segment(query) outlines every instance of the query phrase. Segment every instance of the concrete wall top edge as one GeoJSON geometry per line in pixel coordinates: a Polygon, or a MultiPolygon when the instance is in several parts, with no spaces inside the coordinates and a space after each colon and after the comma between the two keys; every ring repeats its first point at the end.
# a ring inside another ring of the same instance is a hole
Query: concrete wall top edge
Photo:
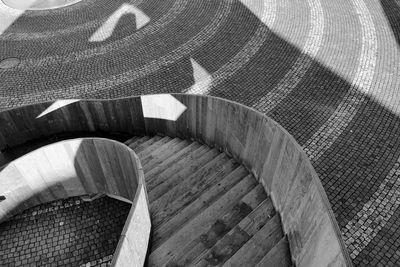
{"type": "Polygon", "coordinates": [[[303,150],[293,137],[274,120],[255,110],[235,102],[216,97],[184,94],[168,94],[174,98],[165,98],[166,95],[149,95],[150,100],[142,101],[141,96],[108,100],[82,100],[59,108],[40,118],[35,117],[54,103],[50,102],[26,106],[0,112],[0,133],[0,149],[6,149],[39,137],[67,131],[71,132],[88,131],[121,132],[131,134],[163,134],[173,137],[194,139],[227,152],[246,166],[263,185],[268,194],[270,194],[278,211],[281,215],[284,229],[288,235],[293,259],[296,264],[303,267],[303,262],[312,265],[322,262],[330,263],[339,262],[346,267],[352,264],[328,200],[319,178],[303,150]],[[332,244],[332,251],[317,249],[328,246],[332,244]],[[172,117],[162,118],[162,113],[169,113],[172,117]]]}

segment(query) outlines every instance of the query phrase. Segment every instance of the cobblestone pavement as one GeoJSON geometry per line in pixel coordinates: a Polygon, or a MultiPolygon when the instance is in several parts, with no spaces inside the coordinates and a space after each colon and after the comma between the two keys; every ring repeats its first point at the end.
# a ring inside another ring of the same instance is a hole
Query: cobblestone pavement
{"type": "Polygon", "coordinates": [[[65,8],[48,11],[27,11],[21,14],[0,5],[0,16],[9,27],[0,28],[0,59],[16,58],[0,64],[0,109],[6,109],[40,101],[71,98],[111,98],[150,93],[183,92],[214,95],[231,99],[258,109],[274,119],[289,131],[306,150],[324,186],[354,263],[359,266],[400,266],[400,237],[397,230],[400,225],[400,93],[399,86],[400,0],[306,0],[302,1],[280,0],[163,0],[114,0],[84,0],[80,3],[65,8]]]}
{"type": "Polygon", "coordinates": [[[82,202],[79,197],[43,204],[29,209],[0,225],[0,258],[1,266],[103,266],[109,266],[123,227],[130,209],[131,205],[120,201],[105,197],[89,202],[82,202]]]}

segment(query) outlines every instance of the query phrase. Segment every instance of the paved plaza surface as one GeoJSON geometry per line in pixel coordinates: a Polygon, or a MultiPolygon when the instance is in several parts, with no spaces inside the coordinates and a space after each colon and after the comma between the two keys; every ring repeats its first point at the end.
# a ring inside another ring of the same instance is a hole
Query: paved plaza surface
{"type": "Polygon", "coordinates": [[[233,100],[254,108],[273,118],[291,133],[308,154],[324,186],[354,264],[358,266],[400,266],[400,260],[400,74],[400,0],[394,0],[278,0],[131,0],[84,0],[76,4],[58,9],[38,11],[24,11],[11,9],[0,2],[0,110],[33,103],[63,99],[102,99],[144,94],[182,92],[217,96],[233,100]]]}
{"type": "Polygon", "coordinates": [[[21,214],[15,216],[8,221],[0,225],[0,266],[109,266],[123,227],[130,209],[131,205],[108,197],[104,197],[88,202],[83,202],[79,196],[40,205],[26,210],[21,214]]]}

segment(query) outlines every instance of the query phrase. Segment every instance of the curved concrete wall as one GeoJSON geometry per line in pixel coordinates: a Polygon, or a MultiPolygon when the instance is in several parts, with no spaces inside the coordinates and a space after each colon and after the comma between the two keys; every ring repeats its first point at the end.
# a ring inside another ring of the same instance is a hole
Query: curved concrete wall
{"type": "Polygon", "coordinates": [[[144,176],[139,159],[135,153],[125,145],[112,140],[97,138],[83,138],[64,141],[45,146],[25,155],[10,163],[0,171],[0,194],[6,198],[0,204],[0,222],[30,207],[59,199],[88,194],[103,193],[132,202],[133,204],[122,232],[113,261],[116,266],[132,266],[132,262],[138,263],[137,267],[142,266],[145,259],[151,226],[146,189],[144,183],[144,176]]]}
{"type": "Polygon", "coordinates": [[[136,134],[161,134],[188,139],[195,139],[225,151],[244,164],[264,186],[266,191],[271,195],[275,205],[281,216],[285,231],[288,235],[293,261],[299,266],[352,266],[328,200],[317,175],[305,154],[291,135],[271,119],[256,111],[237,103],[213,97],[181,94],[173,94],[174,99],[180,102],[168,103],[171,95],[158,95],[102,101],[79,101],[36,119],[49,105],[48,103],[23,107],[0,113],[0,149],[26,142],[32,139],[61,132],[94,131],[117,132],[136,134]],[[169,120],[164,120],[167,112],[169,120]],[[182,108],[180,101],[186,108],[182,108]]]}

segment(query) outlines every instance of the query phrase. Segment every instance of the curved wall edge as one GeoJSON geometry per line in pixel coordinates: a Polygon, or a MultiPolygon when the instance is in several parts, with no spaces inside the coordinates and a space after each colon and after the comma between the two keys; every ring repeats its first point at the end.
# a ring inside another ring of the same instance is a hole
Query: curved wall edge
{"type": "Polygon", "coordinates": [[[143,266],[146,257],[151,225],[147,195],[142,167],[138,157],[130,148],[121,143],[112,140],[100,138],[82,138],[63,141],[44,146],[25,155],[11,162],[0,171],[0,194],[6,198],[0,204],[0,222],[31,207],[48,202],[81,195],[101,193],[132,202],[132,206],[120,237],[113,259],[113,266],[131,266],[133,261],[139,266],[143,266]]]}
{"type": "Polygon", "coordinates": [[[170,95],[147,95],[145,103],[140,96],[109,100],[82,100],[54,111],[40,118],[35,118],[49,107],[50,103],[31,105],[5,111],[0,113],[0,135],[0,149],[5,149],[41,137],[64,132],[117,132],[135,135],[150,135],[159,134],[188,139],[194,139],[227,152],[246,166],[263,185],[267,193],[271,195],[275,207],[281,216],[284,230],[288,237],[294,263],[299,266],[353,266],[342,239],[341,234],[323,187],[315,171],[303,150],[291,135],[277,123],[270,118],[255,110],[235,102],[215,97],[183,94],[172,94],[170,95]],[[166,96],[171,96],[180,103],[165,103],[166,96]],[[177,118],[167,120],[162,116],[168,112],[170,118],[177,118]]]}

